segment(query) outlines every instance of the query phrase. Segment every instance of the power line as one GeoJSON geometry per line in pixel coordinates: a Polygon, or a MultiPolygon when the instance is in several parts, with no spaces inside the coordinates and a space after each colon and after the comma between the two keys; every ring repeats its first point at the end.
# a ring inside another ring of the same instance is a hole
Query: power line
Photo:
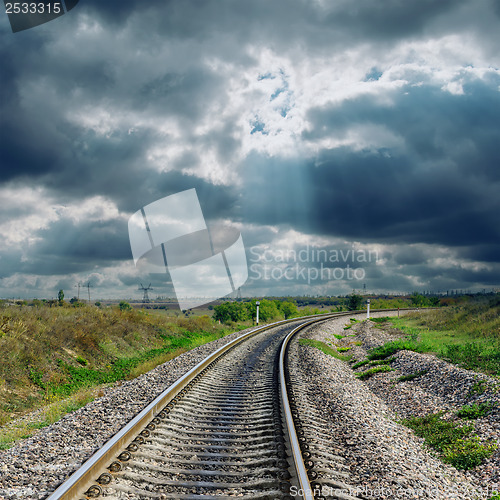
{"type": "Polygon", "coordinates": [[[149,287],[144,287],[141,282],[139,289],[140,290],[144,291],[142,303],[149,303],[150,301],[148,293],[148,291],[154,289],[151,287],[151,283],[147,286],[149,287]]]}

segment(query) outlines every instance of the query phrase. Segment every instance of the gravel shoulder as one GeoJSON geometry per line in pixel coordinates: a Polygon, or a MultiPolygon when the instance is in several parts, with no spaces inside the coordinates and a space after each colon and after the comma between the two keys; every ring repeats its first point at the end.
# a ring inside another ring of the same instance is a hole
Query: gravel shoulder
{"type": "MultiPolygon", "coordinates": [[[[309,404],[317,409],[328,423],[328,431],[335,439],[336,445],[331,452],[344,458],[349,470],[349,476],[346,482],[355,488],[345,493],[365,498],[391,499],[411,498],[454,499],[461,500],[481,498],[487,499],[499,488],[500,456],[499,450],[482,465],[468,472],[459,471],[450,465],[442,463],[411,430],[397,422],[402,418],[444,411],[449,416],[463,405],[484,401],[496,401],[500,406],[500,398],[494,387],[499,385],[495,379],[463,369],[439,359],[433,355],[404,351],[397,353],[391,365],[394,371],[376,374],[365,381],[356,378],[355,373],[366,368],[352,369],[350,364],[323,353],[317,348],[295,344],[295,362],[304,386],[314,387],[314,391],[308,391],[309,404]],[[471,389],[481,379],[489,389],[481,394],[470,395],[471,389]],[[412,374],[426,370],[424,375],[407,382],[396,382],[399,376],[412,374]]],[[[348,330],[343,330],[350,318],[340,318],[310,327],[302,336],[342,347],[350,347],[349,353],[357,361],[365,359],[368,350],[401,336],[395,331],[378,329],[373,321],[358,323],[348,330]],[[347,335],[342,340],[333,335],[347,335]]],[[[485,417],[474,421],[475,430],[482,440],[492,439],[499,442],[500,434],[500,415],[498,408],[485,417]]],[[[383,316],[387,314],[376,313],[372,316],[383,316]]]]}

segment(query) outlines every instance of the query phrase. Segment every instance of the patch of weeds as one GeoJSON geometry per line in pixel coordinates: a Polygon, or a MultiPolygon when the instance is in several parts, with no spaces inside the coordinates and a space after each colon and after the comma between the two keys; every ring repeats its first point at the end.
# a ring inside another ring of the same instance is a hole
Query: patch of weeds
{"type": "Polygon", "coordinates": [[[486,401],[488,402],[475,403],[471,405],[465,405],[459,410],[455,413],[458,417],[470,420],[479,418],[484,416],[491,412],[496,405],[493,401],[486,401]]]}
{"type": "Polygon", "coordinates": [[[479,438],[476,436],[465,440],[459,439],[451,445],[445,447],[442,456],[443,461],[452,465],[458,469],[467,470],[475,467],[481,464],[484,460],[492,455],[498,447],[494,442],[482,443],[479,438]]]}
{"type": "Polygon", "coordinates": [[[76,358],[76,360],[79,364],[83,366],[87,366],[88,364],[88,360],[79,355],[76,358]]]}
{"type": "Polygon", "coordinates": [[[345,361],[349,361],[351,358],[351,356],[344,356],[340,354],[335,350],[329,346],[325,343],[317,340],[311,339],[299,339],[299,344],[312,347],[316,347],[324,353],[332,356],[340,360],[345,361]]]}
{"type": "Polygon", "coordinates": [[[59,420],[65,415],[82,407],[94,399],[93,393],[89,390],[84,390],[65,400],[55,402],[48,405],[38,419],[31,422],[21,422],[18,424],[14,423],[0,430],[0,450],[6,450],[12,447],[17,441],[32,436],[38,430],[48,426],[59,420]]]}
{"type": "Polygon", "coordinates": [[[448,421],[442,419],[443,412],[440,412],[422,417],[412,417],[401,421],[402,424],[414,430],[415,434],[425,440],[425,444],[437,451],[444,462],[449,463],[458,469],[470,469],[482,463],[482,461],[492,455],[498,446],[494,442],[481,443],[478,436],[471,436],[473,430],[473,426],[469,424],[462,425],[460,422],[448,421]]]}
{"type": "Polygon", "coordinates": [[[411,417],[401,421],[402,424],[414,430],[415,434],[420,437],[424,438],[426,444],[431,447],[440,452],[444,451],[445,447],[454,443],[458,440],[469,436],[473,431],[473,426],[468,424],[462,426],[458,423],[453,421],[447,421],[442,419],[443,412],[439,412],[434,414],[430,414],[422,417],[411,417]]]}
{"type": "Polygon", "coordinates": [[[351,328],[352,328],[353,325],[347,325],[342,329],[347,330],[351,328]]]}
{"type": "Polygon", "coordinates": [[[354,318],[350,318],[350,322],[353,324],[358,323],[361,321],[359,320],[354,318]]]}
{"type": "Polygon", "coordinates": [[[397,378],[397,382],[401,382],[413,380],[426,374],[427,372],[428,374],[428,370],[423,370],[412,374],[406,375],[401,376],[397,378]]]}
{"type": "Polygon", "coordinates": [[[343,339],[346,336],[338,334],[334,334],[334,337],[339,340],[343,339]]]}
{"type": "Polygon", "coordinates": [[[355,346],[361,346],[362,344],[362,342],[361,341],[357,341],[353,343],[355,346]]]}
{"type": "Polygon", "coordinates": [[[393,369],[388,366],[389,365],[384,364],[384,365],[374,367],[367,370],[363,372],[359,373],[356,374],[356,377],[362,380],[364,380],[371,377],[372,376],[377,373],[394,371],[393,369]]]}
{"type": "Polygon", "coordinates": [[[495,494],[488,499],[489,500],[500,500],[500,494],[495,494]]]}
{"type": "Polygon", "coordinates": [[[373,322],[378,323],[384,323],[390,320],[391,318],[387,316],[384,317],[372,318],[369,319],[373,322]]]}
{"type": "Polygon", "coordinates": [[[369,363],[369,360],[365,359],[366,360],[359,361],[352,365],[352,368],[355,369],[365,365],[369,363]]]}
{"type": "Polygon", "coordinates": [[[485,393],[488,388],[488,384],[486,380],[478,380],[476,383],[475,381],[469,390],[468,394],[468,398],[469,397],[476,395],[481,395],[485,393]]]}
{"type": "Polygon", "coordinates": [[[372,366],[387,365],[391,363],[396,359],[395,357],[391,357],[386,359],[369,361],[369,365],[372,366]]]}
{"type": "Polygon", "coordinates": [[[419,345],[413,341],[405,340],[395,340],[387,343],[381,346],[374,348],[369,351],[368,358],[370,360],[383,359],[394,354],[400,350],[410,350],[419,352],[419,345]]]}
{"type": "Polygon", "coordinates": [[[337,351],[340,352],[346,352],[352,348],[350,347],[337,347],[337,351]]]}

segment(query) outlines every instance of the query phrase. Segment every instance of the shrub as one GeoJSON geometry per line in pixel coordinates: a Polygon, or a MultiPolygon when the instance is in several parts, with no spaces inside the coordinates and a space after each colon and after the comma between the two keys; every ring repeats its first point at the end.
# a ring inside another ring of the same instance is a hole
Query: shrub
{"type": "Polygon", "coordinates": [[[119,307],[120,311],[130,311],[132,310],[132,306],[127,302],[126,301],[122,301],[119,303],[119,307]]]}

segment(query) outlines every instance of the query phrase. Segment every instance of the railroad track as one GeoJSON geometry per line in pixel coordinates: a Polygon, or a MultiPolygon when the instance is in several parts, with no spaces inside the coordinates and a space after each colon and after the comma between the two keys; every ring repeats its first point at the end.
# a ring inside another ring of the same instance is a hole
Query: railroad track
{"type": "Polygon", "coordinates": [[[318,488],[317,477],[308,444],[286,368],[286,352],[289,341],[297,332],[313,323],[353,313],[326,314],[313,319],[285,321],[249,332],[214,352],[161,394],[133,419],[46,500],[81,500],[90,498],[125,499],[185,499],[237,497],[247,499],[288,499],[292,497],[310,500],[317,497],[313,490],[318,488]]]}

